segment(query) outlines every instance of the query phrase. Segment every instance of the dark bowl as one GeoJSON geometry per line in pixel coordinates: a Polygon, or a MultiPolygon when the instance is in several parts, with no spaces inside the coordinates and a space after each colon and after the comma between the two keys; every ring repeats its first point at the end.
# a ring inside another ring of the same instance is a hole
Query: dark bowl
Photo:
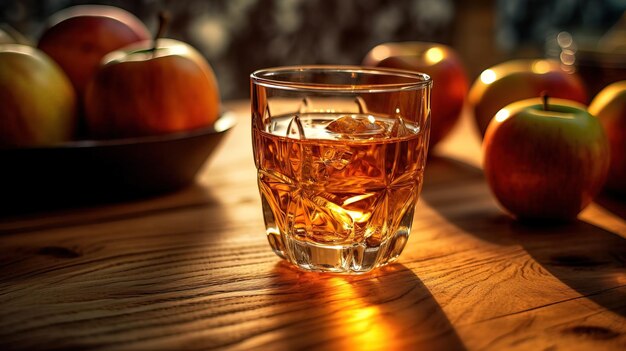
{"type": "Polygon", "coordinates": [[[124,200],[174,191],[191,183],[200,169],[227,132],[235,123],[235,116],[225,112],[213,127],[155,136],[107,140],[90,140],[74,141],[47,147],[18,148],[0,149],[0,209],[5,213],[33,209],[46,209],[124,200]]]}

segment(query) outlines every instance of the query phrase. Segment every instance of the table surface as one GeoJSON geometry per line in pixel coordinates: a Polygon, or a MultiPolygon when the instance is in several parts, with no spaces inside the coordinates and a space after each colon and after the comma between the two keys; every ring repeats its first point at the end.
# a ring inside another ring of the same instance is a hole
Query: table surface
{"type": "Polygon", "coordinates": [[[584,211],[575,223],[550,227],[528,227],[515,222],[501,211],[490,193],[480,168],[480,141],[467,113],[450,136],[430,157],[410,239],[398,262],[368,275],[350,276],[309,273],[290,268],[272,253],[266,241],[251,149],[248,102],[240,101],[226,104],[240,119],[199,174],[195,185],[171,194],[124,203],[0,217],[0,349],[7,350],[96,348],[100,350],[141,349],[260,349],[267,350],[326,349],[464,349],[593,350],[626,349],[626,203],[604,195],[584,211]]]}

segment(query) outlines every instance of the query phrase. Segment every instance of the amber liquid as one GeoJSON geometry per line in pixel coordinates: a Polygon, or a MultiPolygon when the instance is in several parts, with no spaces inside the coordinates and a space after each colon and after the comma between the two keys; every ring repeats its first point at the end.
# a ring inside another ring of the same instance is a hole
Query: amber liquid
{"type": "Polygon", "coordinates": [[[371,116],[373,130],[367,129],[354,135],[337,132],[332,123],[341,116],[329,114],[300,115],[294,124],[294,116],[275,117],[266,130],[253,130],[255,159],[258,170],[258,182],[261,195],[268,239],[276,254],[306,269],[313,270],[347,272],[363,272],[392,261],[400,254],[406,242],[413,217],[413,212],[422,184],[427,141],[418,126],[402,121],[403,133],[397,133],[398,118],[371,116]]]}

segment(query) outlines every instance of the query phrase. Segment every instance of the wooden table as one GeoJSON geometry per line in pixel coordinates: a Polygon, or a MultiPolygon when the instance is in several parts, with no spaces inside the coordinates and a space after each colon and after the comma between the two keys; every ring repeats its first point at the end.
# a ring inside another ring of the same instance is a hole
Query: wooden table
{"type": "Polygon", "coordinates": [[[305,349],[404,350],[431,349],[593,350],[626,348],[626,205],[605,196],[585,210],[576,223],[548,228],[522,226],[503,214],[491,196],[480,169],[480,150],[477,135],[467,115],[429,161],[424,188],[418,207],[410,240],[398,263],[373,273],[359,276],[339,276],[309,273],[291,269],[272,253],[266,241],[251,151],[248,102],[235,102],[228,105],[241,119],[199,176],[196,184],[176,193],[131,202],[0,218],[0,350],[60,349],[236,349],[289,350],[305,349]]]}

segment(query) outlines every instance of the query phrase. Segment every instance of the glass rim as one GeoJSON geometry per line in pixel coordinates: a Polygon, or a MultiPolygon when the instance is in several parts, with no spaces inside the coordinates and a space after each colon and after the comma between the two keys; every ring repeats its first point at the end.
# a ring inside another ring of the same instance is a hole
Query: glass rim
{"type": "Polygon", "coordinates": [[[432,87],[432,80],[429,75],[421,72],[390,68],[340,65],[300,65],[296,66],[287,66],[267,68],[257,70],[250,74],[251,81],[255,84],[270,88],[299,91],[344,93],[365,92],[388,92],[410,90],[418,90],[432,87]],[[282,73],[315,72],[326,72],[379,75],[400,77],[413,80],[409,81],[394,83],[352,84],[335,84],[291,81],[287,80],[274,79],[271,77],[282,73]]]}

